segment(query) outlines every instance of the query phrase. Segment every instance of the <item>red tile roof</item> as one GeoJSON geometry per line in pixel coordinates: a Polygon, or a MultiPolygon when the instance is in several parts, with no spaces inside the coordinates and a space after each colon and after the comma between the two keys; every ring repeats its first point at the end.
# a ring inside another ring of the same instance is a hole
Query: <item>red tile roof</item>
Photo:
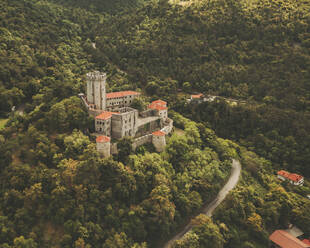
{"type": "Polygon", "coordinates": [[[131,91],[123,91],[119,92],[115,92],[107,93],[106,96],[107,99],[116,98],[123,97],[131,95],[140,95],[140,93],[139,92],[131,91]]]}
{"type": "Polygon", "coordinates": [[[204,95],[200,93],[200,94],[191,95],[191,98],[199,98],[204,95]]]}
{"type": "Polygon", "coordinates": [[[310,245],[310,239],[305,239],[301,241],[308,245],[310,245]]]}
{"type": "Polygon", "coordinates": [[[290,180],[296,182],[301,181],[299,180],[303,179],[303,176],[293,173],[290,173],[284,170],[279,170],[277,174],[290,180]]]}
{"type": "Polygon", "coordinates": [[[156,104],[166,107],[167,106],[167,102],[164,101],[159,99],[159,100],[154,101],[150,104],[156,104]]]}
{"type": "Polygon", "coordinates": [[[297,182],[301,180],[302,178],[303,180],[303,176],[293,173],[291,173],[289,177],[290,180],[297,182]]]}
{"type": "Polygon", "coordinates": [[[157,103],[153,102],[147,107],[150,109],[163,110],[167,110],[168,108],[162,104],[161,103],[157,103]]]}
{"type": "Polygon", "coordinates": [[[99,136],[96,138],[96,142],[99,143],[106,142],[110,142],[110,137],[106,136],[99,136]]]}
{"type": "Polygon", "coordinates": [[[281,170],[277,172],[278,175],[288,178],[290,173],[284,170],[281,170]]]}
{"type": "Polygon", "coordinates": [[[105,120],[111,118],[113,114],[117,114],[119,112],[113,112],[105,111],[103,112],[97,116],[96,115],[96,119],[105,120]]]}
{"type": "Polygon", "coordinates": [[[167,135],[163,132],[159,130],[160,131],[156,131],[152,133],[152,135],[157,136],[163,136],[167,135]]]}
{"type": "Polygon", "coordinates": [[[277,230],[271,234],[269,238],[272,241],[276,244],[283,248],[309,248],[310,246],[298,239],[293,236],[287,232],[283,230],[277,230]]]}

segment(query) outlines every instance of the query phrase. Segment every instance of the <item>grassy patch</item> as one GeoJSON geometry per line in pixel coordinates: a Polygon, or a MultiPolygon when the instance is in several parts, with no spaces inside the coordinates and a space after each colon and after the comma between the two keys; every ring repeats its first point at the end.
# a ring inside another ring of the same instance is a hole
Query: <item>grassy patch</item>
{"type": "Polygon", "coordinates": [[[8,119],[0,119],[0,130],[4,128],[6,123],[7,123],[8,119]]]}

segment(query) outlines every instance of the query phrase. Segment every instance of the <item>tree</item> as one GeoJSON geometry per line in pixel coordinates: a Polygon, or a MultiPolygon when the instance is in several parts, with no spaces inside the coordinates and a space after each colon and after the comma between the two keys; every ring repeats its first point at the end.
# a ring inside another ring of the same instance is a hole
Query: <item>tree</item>
{"type": "Polygon", "coordinates": [[[213,223],[211,219],[205,215],[201,214],[194,219],[192,223],[194,226],[193,231],[199,238],[199,243],[201,247],[205,247],[206,248],[210,247],[215,248],[222,248],[224,245],[224,240],[219,228],[215,223],[213,223]]]}
{"type": "Polygon", "coordinates": [[[132,152],[132,138],[128,137],[121,138],[123,139],[118,140],[117,144],[118,154],[117,156],[119,161],[124,162],[128,161],[128,157],[132,152]]]}
{"type": "Polygon", "coordinates": [[[189,248],[187,247],[196,248],[200,248],[199,242],[199,238],[198,235],[192,232],[188,232],[179,240],[175,241],[175,242],[172,247],[175,248],[189,248]]]}
{"type": "Polygon", "coordinates": [[[30,238],[31,239],[26,239],[22,236],[15,238],[14,241],[14,246],[12,247],[17,248],[37,248],[37,246],[36,242],[35,242],[30,238]]]}

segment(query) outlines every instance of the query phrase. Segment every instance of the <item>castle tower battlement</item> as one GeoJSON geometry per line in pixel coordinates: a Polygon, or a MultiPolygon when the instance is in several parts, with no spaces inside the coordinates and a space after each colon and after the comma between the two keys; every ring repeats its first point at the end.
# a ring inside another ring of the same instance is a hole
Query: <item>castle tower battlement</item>
{"type": "Polygon", "coordinates": [[[100,81],[106,81],[107,76],[106,73],[105,73],[98,71],[92,71],[94,72],[90,72],[86,74],[87,81],[97,81],[95,80],[100,81]]]}

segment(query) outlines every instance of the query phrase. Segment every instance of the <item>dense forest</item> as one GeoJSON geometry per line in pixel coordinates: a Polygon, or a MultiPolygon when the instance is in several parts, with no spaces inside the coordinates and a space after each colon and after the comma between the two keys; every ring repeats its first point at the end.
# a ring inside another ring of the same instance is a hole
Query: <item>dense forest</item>
{"type": "Polygon", "coordinates": [[[0,247],[8,248],[63,247],[113,247],[158,247],[191,218],[197,214],[202,206],[212,200],[230,175],[232,157],[240,160],[243,167],[240,182],[211,218],[201,215],[193,219],[194,229],[174,245],[175,248],[222,247],[267,247],[269,234],[275,229],[286,228],[290,222],[297,225],[310,237],[310,202],[305,196],[310,193],[309,179],[310,175],[310,7],[309,1],[281,0],[248,1],[238,0],[175,1],[107,0],[2,0],[0,6],[0,247]],[[108,72],[108,91],[125,90],[139,90],[149,99],[167,99],[170,109],[169,116],[174,120],[175,132],[167,138],[167,145],[164,152],[155,154],[153,146],[141,146],[134,153],[130,148],[130,139],[119,140],[120,155],[104,159],[96,152],[94,138],[91,134],[94,130],[94,123],[76,94],[85,91],[85,74],[94,69],[108,72]],[[222,100],[198,104],[187,104],[186,97],[195,92],[216,95],[242,100],[236,107],[222,100]],[[276,179],[275,174],[280,167],[306,176],[305,186],[297,188],[276,179]]]}

